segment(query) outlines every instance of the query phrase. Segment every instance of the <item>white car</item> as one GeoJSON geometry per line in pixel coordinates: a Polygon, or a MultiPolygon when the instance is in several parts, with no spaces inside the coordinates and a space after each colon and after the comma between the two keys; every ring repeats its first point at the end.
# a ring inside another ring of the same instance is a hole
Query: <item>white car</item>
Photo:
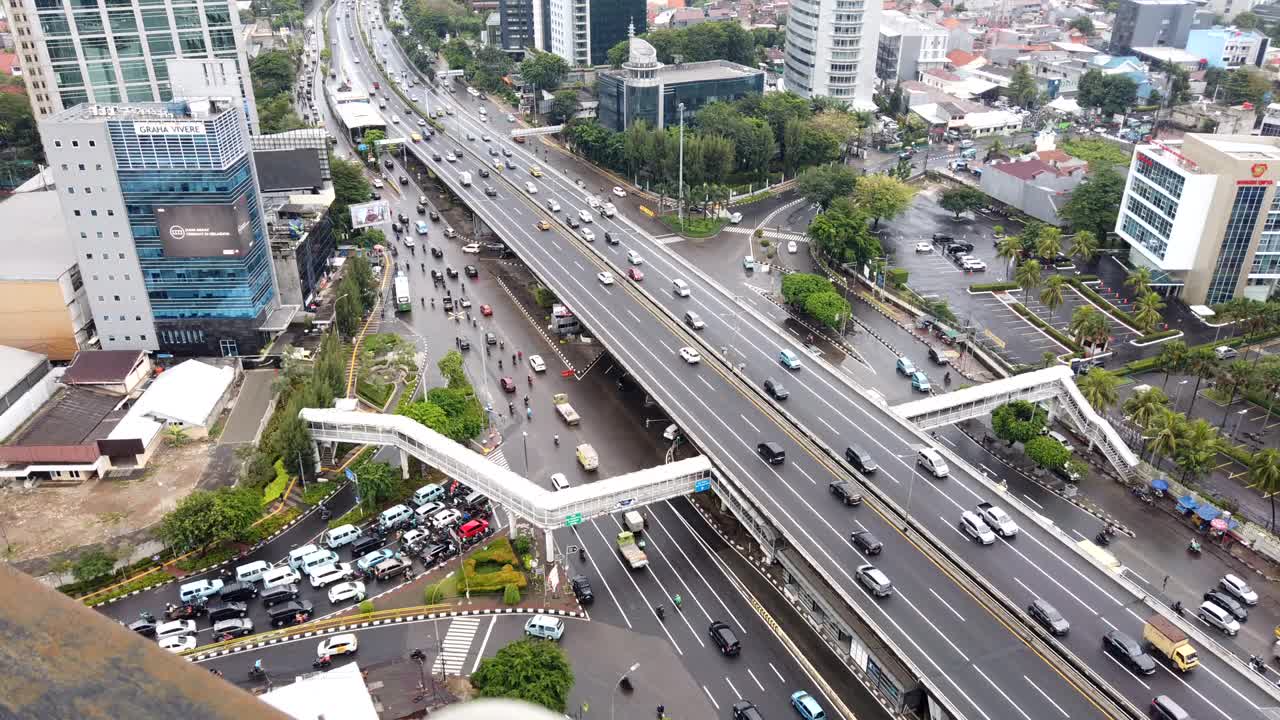
{"type": "Polygon", "coordinates": [[[465,245],[461,248],[462,252],[469,254],[478,254],[480,251],[480,245],[477,243],[470,243],[465,245]]]}
{"type": "Polygon", "coordinates": [[[158,643],[161,648],[172,653],[179,653],[191,650],[197,646],[197,640],[195,635],[178,635],[162,638],[158,643]]]}
{"type": "Polygon", "coordinates": [[[679,353],[680,357],[689,364],[696,364],[700,362],[700,354],[694,347],[685,346],[680,348],[679,353]]]}
{"type": "Polygon", "coordinates": [[[317,657],[352,654],[356,653],[358,649],[358,639],[355,633],[342,633],[325,638],[317,645],[317,657]]]}
{"type": "Polygon", "coordinates": [[[742,214],[739,212],[734,212],[729,215],[729,219],[730,223],[735,225],[740,224],[743,218],[742,214]]]}
{"type": "Polygon", "coordinates": [[[317,568],[309,574],[310,585],[314,589],[320,589],[340,581],[348,580],[354,575],[350,563],[336,563],[317,568]]]}
{"type": "Polygon", "coordinates": [[[510,122],[515,122],[516,118],[515,118],[514,114],[508,113],[506,116],[507,121],[510,122]]]}
{"type": "Polygon", "coordinates": [[[457,161],[457,156],[451,151],[446,152],[446,160],[451,163],[457,161]]]}
{"type": "Polygon", "coordinates": [[[422,118],[418,118],[417,123],[420,127],[425,127],[427,123],[426,124],[426,120],[422,118]]]}
{"type": "Polygon", "coordinates": [[[458,510],[453,508],[449,508],[438,513],[431,518],[432,526],[438,529],[452,526],[462,519],[462,513],[458,510]]]}
{"type": "Polygon", "coordinates": [[[593,242],[595,238],[594,234],[592,230],[588,228],[582,228],[580,232],[583,238],[589,242],[593,242]]]}
{"type": "Polygon", "coordinates": [[[393,124],[397,124],[400,122],[400,118],[396,115],[392,115],[391,120],[393,124]]]}
{"type": "Polygon", "coordinates": [[[533,371],[538,373],[545,372],[546,368],[546,364],[540,355],[531,355],[528,360],[530,367],[533,371]]]}
{"type": "Polygon", "coordinates": [[[637,252],[633,250],[629,250],[627,254],[627,258],[630,264],[635,265],[643,265],[644,261],[642,257],[637,252]]]}
{"type": "Polygon", "coordinates": [[[561,209],[561,207],[557,201],[553,199],[549,199],[546,204],[549,211],[553,213],[558,213],[561,209]]]}
{"type": "Polygon", "coordinates": [[[192,635],[197,632],[195,620],[176,620],[159,624],[156,628],[155,634],[158,640],[162,640],[166,638],[184,635],[192,635]]]}
{"type": "Polygon", "coordinates": [[[600,197],[593,196],[589,196],[587,201],[589,205],[592,209],[596,209],[600,207],[601,203],[600,197]]]}
{"type": "Polygon", "coordinates": [[[538,190],[537,186],[532,182],[526,182],[525,186],[526,190],[529,194],[537,194],[538,190]]]}
{"type": "Polygon", "coordinates": [[[384,187],[384,184],[382,180],[376,177],[372,182],[372,186],[375,188],[380,189],[384,187]]]}
{"type": "Polygon", "coordinates": [[[357,581],[350,581],[337,584],[330,588],[328,593],[328,597],[331,604],[336,604],[348,601],[361,601],[366,597],[366,593],[364,583],[357,581]]]}
{"type": "Polygon", "coordinates": [[[626,191],[619,186],[614,186],[612,189],[612,193],[617,197],[626,197],[626,191]]]}
{"type": "Polygon", "coordinates": [[[578,212],[578,216],[581,222],[586,223],[592,223],[593,219],[592,215],[586,210],[581,210],[578,212]]]}
{"type": "Polygon", "coordinates": [[[918,242],[915,246],[915,253],[930,253],[932,250],[932,245],[928,242],[918,242]]]}
{"type": "Polygon", "coordinates": [[[994,543],[996,539],[994,534],[984,520],[975,513],[971,511],[965,511],[962,515],[959,525],[963,533],[983,545],[989,545],[994,543]]]}
{"type": "Polygon", "coordinates": [[[787,249],[788,253],[793,254],[798,253],[798,245],[796,241],[792,240],[787,243],[787,249]]]}
{"type": "Polygon", "coordinates": [[[597,274],[597,278],[602,285],[608,286],[614,284],[615,277],[611,272],[603,271],[597,274]]]}
{"type": "Polygon", "coordinates": [[[975,259],[964,264],[963,269],[974,272],[984,272],[987,268],[987,264],[981,260],[975,259]]]}
{"type": "Polygon", "coordinates": [[[1227,594],[1232,596],[1247,605],[1252,606],[1258,604],[1258,595],[1243,579],[1233,574],[1227,574],[1220,580],[1219,585],[1227,594]]]}
{"type": "Polygon", "coordinates": [[[555,473],[550,476],[550,480],[553,490],[559,491],[560,490],[564,490],[569,488],[569,482],[566,476],[562,473],[555,473]]]}

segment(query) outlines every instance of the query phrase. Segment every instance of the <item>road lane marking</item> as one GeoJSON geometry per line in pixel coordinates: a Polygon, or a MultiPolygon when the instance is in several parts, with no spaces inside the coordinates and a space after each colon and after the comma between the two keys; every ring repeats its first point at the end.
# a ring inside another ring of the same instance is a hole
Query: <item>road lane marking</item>
{"type": "Polygon", "coordinates": [[[817,481],[800,467],[798,465],[794,468],[813,484],[816,485],[817,481]]]}
{"type": "Polygon", "coordinates": [[[1129,675],[1146,689],[1149,691],[1150,687],[1147,683],[1142,680],[1126,666],[1118,661],[1109,653],[1104,652],[1105,657],[1122,670],[1129,675]]]}
{"type": "Polygon", "coordinates": [[[627,309],[627,312],[636,323],[641,323],[641,322],[640,318],[635,315],[630,309],[627,309]]]}
{"type": "MultiPolygon", "coordinates": [[[[676,617],[682,620],[696,641],[701,647],[705,647],[701,633],[694,630],[687,613],[673,609],[676,617]]],[[[668,591],[666,585],[657,576],[656,565],[651,561],[647,569],[649,577],[661,588],[663,597],[671,598],[676,594],[668,591]]],[[[648,536],[646,543],[645,552],[655,552],[666,560],[665,554],[652,536],[648,536]]],[[[616,515],[609,515],[619,531],[626,529],[616,515]]],[[[679,573],[675,571],[674,565],[667,561],[667,565],[678,578],[679,573]]],[[[653,613],[657,617],[656,606],[653,613]]],[[[660,617],[659,621],[665,623],[660,617]]]]}
{"type": "Polygon", "coordinates": [[[937,600],[945,607],[953,613],[960,621],[965,622],[965,618],[959,613],[939,595],[932,588],[928,588],[930,593],[934,595],[937,600]]]}
{"type": "MultiPolygon", "coordinates": [[[[624,564],[617,552],[607,553],[623,570],[625,575],[632,584],[636,592],[635,598],[643,598],[644,594],[640,589],[629,567],[624,564]]],[[[668,638],[678,654],[683,655],[683,651],[670,632],[665,622],[658,622],[659,627],[668,638]]],[[[600,538],[602,543],[608,546],[609,542],[597,524],[596,520],[592,520],[589,524],[596,531],[600,538]]]]}
{"type": "Polygon", "coordinates": [[[735,697],[742,698],[743,696],[741,692],[736,688],[731,680],[728,676],[725,676],[724,679],[726,683],[729,687],[735,697]]]}
{"type": "Polygon", "coordinates": [[[698,379],[702,381],[706,385],[710,391],[715,392],[715,388],[702,376],[698,376],[698,379]]]}
{"type": "Polygon", "coordinates": [[[957,654],[967,662],[969,662],[969,658],[954,644],[948,636],[944,633],[907,597],[898,589],[895,594],[901,599],[950,646],[954,649],[957,654]]]}
{"type": "Polygon", "coordinates": [[[482,659],[496,621],[497,617],[492,617],[484,635],[480,646],[477,651],[475,661],[472,668],[471,673],[475,673],[482,659]]]}
{"type": "Polygon", "coordinates": [[[839,434],[839,431],[824,419],[820,416],[816,417],[821,423],[825,425],[834,433],[839,434]]]}
{"type": "Polygon", "coordinates": [[[586,272],[586,268],[584,267],[575,259],[576,260],[573,260],[574,265],[581,271],[586,272]]]}
{"type": "Polygon", "coordinates": [[[1043,510],[1043,506],[1038,502],[1033,499],[1025,493],[1020,493],[1021,497],[1022,497],[1027,501],[1034,505],[1038,508],[1043,510]]]}
{"type": "Polygon", "coordinates": [[[1024,680],[1033,688],[1042,695],[1042,697],[1052,705],[1065,717],[1070,718],[1069,714],[1055,702],[1027,676],[1023,675],[1024,680]]]}
{"type": "Polygon", "coordinates": [[[1096,616],[1100,614],[1090,604],[1086,602],[1070,590],[1053,576],[1041,567],[1033,562],[1009,541],[1001,538],[1007,547],[1020,556],[1029,566],[1042,574],[1051,582],[1059,587],[1062,591],[1091,612],[1096,616]]]}
{"type": "Polygon", "coordinates": [[[754,674],[750,668],[747,668],[747,673],[757,685],[762,693],[766,691],[764,686],[754,674]]]}
{"type": "Polygon", "coordinates": [[[785,679],[773,664],[774,663],[770,662],[768,664],[778,678],[780,682],[784,684],[786,683],[785,679]]]}
{"type": "Polygon", "coordinates": [[[973,669],[980,674],[985,681],[994,689],[1020,714],[1027,720],[1033,719],[1024,711],[995,683],[976,665],[972,665],[973,669]]]}
{"type": "Polygon", "coordinates": [[[941,440],[945,442],[953,447],[957,447],[955,442],[945,435],[935,436],[936,438],[941,440]]]}
{"type": "Polygon", "coordinates": [[[744,415],[740,414],[740,418],[758,434],[760,429],[750,422],[744,415]]]}
{"type": "MultiPolygon", "coordinates": [[[[1102,588],[1092,579],[1088,577],[1071,563],[1063,561],[1062,563],[1079,577],[1118,605],[1124,605],[1121,601],[1102,588]]],[[[1032,534],[1027,534],[1026,537],[1043,549],[1049,556],[1062,561],[1062,556],[1056,554],[1047,547],[1032,534]]],[[[1018,555],[1023,555],[1020,551],[1018,555]]],[[[1038,568],[1038,565],[1032,565],[1038,568]]]]}
{"type": "Polygon", "coordinates": [[[720,708],[714,697],[704,684],[701,686],[708,698],[718,712],[720,708]]]}

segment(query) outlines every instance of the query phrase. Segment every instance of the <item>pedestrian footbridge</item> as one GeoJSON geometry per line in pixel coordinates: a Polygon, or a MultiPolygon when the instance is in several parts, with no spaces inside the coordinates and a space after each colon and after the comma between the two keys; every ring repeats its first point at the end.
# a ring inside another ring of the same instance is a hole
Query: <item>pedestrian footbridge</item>
{"type": "Polygon", "coordinates": [[[551,491],[495,463],[405,416],[327,409],[303,409],[300,416],[307,422],[314,441],[392,446],[434,468],[475,490],[483,492],[491,499],[544,530],[578,524],[602,515],[710,489],[713,472],[711,462],[703,455],[558,491],[551,491]]]}
{"type": "Polygon", "coordinates": [[[1096,413],[1077,388],[1072,370],[1063,364],[1003,379],[894,406],[893,411],[925,430],[977,417],[990,415],[996,407],[1012,400],[1023,400],[1046,405],[1051,413],[1060,412],[1066,415],[1073,426],[1095,447],[1099,448],[1123,478],[1130,478],[1137,470],[1139,459],[1126,445],[1109,422],[1096,413]]]}

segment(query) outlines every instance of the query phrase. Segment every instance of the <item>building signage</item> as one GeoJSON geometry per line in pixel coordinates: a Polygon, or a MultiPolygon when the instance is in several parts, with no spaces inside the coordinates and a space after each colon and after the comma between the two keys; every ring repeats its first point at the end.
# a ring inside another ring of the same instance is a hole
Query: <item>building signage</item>
{"type": "Polygon", "coordinates": [[[254,236],[246,198],[240,198],[229,205],[185,205],[155,206],[154,212],[165,257],[214,258],[242,257],[247,254],[252,245],[254,236]]]}
{"type": "Polygon", "coordinates": [[[134,133],[139,136],[172,135],[184,135],[189,136],[206,134],[206,127],[203,122],[181,121],[170,121],[166,122],[156,121],[134,121],[134,133]]]}
{"type": "Polygon", "coordinates": [[[1270,180],[1238,180],[1236,183],[1237,186],[1269,186],[1274,184],[1274,181],[1270,180]]]}
{"type": "Polygon", "coordinates": [[[1251,166],[1251,173],[1254,178],[1259,178],[1267,172],[1268,165],[1264,163],[1256,163],[1251,166]]]}

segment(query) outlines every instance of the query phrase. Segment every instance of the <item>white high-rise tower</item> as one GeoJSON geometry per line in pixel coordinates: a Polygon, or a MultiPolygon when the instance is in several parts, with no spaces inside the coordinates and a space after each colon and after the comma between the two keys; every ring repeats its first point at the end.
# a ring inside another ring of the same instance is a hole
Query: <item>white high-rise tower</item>
{"type": "Polygon", "coordinates": [[[872,95],[875,83],[875,70],[881,8],[881,0],[791,0],[786,29],[785,85],[787,89],[804,97],[828,96],[842,100],[859,109],[873,109],[872,95]]]}

